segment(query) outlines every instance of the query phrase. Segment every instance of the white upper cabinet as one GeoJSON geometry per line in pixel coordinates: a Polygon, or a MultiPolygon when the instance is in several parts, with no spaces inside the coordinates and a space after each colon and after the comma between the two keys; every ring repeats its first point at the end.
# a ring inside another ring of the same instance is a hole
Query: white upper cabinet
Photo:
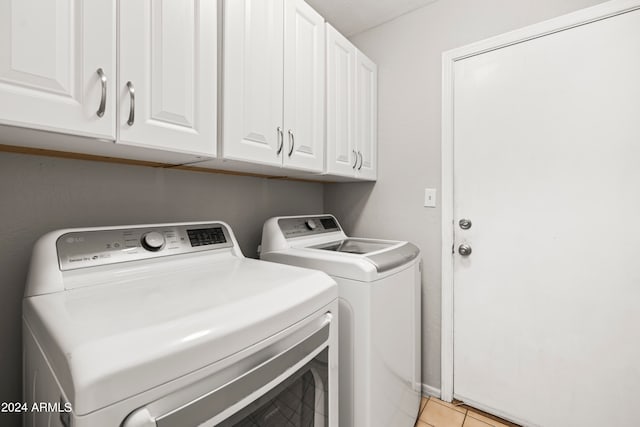
{"type": "Polygon", "coordinates": [[[271,165],[282,165],[283,123],[283,8],[283,0],[226,0],[224,6],[224,25],[223,122],[223,156],[227,159],[242,160],[271,165]]]}
{"type": "Polygon", "coordinates": [[[290,168],[321,172],[324,166],[325,124],[324,118],[325,100],[325,19],[302,0],[285,1],[284,54],[284,127],[287,144],[285,144],[284,165],[290,168]]]}
{"type": "MultiPolygon", "coordinates": [[[[119,1],[116,17],[116,0],[7,0],[0,3],[0,124],[10,125],[115,141],[119,143],[160,149],[166,152],[188,154],[180,159],[216,156],[217,95],[217,3],[204,0],[155,0],[119,1]],[[116,31],[119,31],[119,52],[116,58],[116,31]]],[[[107,151],[89,143],[84,146],[51,141],[46,147],[66,151],[75,146],[78,151],[99,155],[108,152],[144,159],[144,151],[123,148],[107,151]]]]}
{"type": "Polygon", "coordinates": [[[119,6],[119,73],[118,86],[119,104],[118,143],[152,147],[182,153],[210,156],[216,156],[217,117],[217,2],[205,0],[143,0],[133,1],[121,0],[119,6]]]}
{"type": "Polygon", "coordinates": [[[0,125],[5,125],[0,142],[63,151],[175,164],[201,162],[201,166],[282,175],[295,173],[376,180],[377,68],[303,0],[7,0],[0,2],[0,125]],[[47,130],[82,138],[53,137],[47,130]],[[27,134],[20,127],[46,131],[27,134]]]}
{"type": "Polygon", "coordinates": [[[354,176],[358,160],[357,152],[355,148],[355,119],[354,115],[355,97],[355,79],[356,47],[331,26],[327,24],[327,126],[326,152],[327,160],[326,173],[347,176],[354,176]]]}
{"type": "Polygon", "coordinates": [[[375,180],[377,177],[377,66],[372,61],[359,51],[356,53],[356,100],[355,104],[356,112],[356,148],[359,158],[359,163],[356,168],[357,176],[363,179],[375,180]]]}
{"type": "Polygon", "coordinates": [[[349,41],[327,23],[327,101],[326,174],[369,180],[375,180],[377,176],[377,66],[364,55],[349,41]]]}
{"type": "Polygon", "coordinates": [[[322,172],[324,159],[324,94],[325,82],[324,19],[302,0],[226,0],[225,5],[224,69],[223,82],[223,158],[317,172],[322,172]]]}
{"type": "Polygon", "coordinates": [[[36,0],[3,0],[0,4],[0,123],[5,124],[115,140],[116,39],[115,34],[116,23],[115,0],[87,0],[83,1],[67,0],[48,1],[36,0]]]}

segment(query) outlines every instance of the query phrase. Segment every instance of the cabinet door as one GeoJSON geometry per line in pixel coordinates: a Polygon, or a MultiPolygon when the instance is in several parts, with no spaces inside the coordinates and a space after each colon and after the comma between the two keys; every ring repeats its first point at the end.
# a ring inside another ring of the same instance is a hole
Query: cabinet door
{"type": "Polygon", "coordinates": [[[224,4],[224,35],[223,116],[223,157],[229,159],[242,160],[271,165],[281,165],[283,150],[279,151],[283,142],[283,0],[227,0],[224,4]]]}
{"type": "Polygon", "coordinates": [[[355,72],[356,48],[343,36],[327,23],[326,27],[327,37],[327,141],[326,148],[327,164],[326,169],[329,174],[348,176],[354,176],[357,157],[355,149],[355,119],[354,115],[355,109],[355,72]]]}
{"type": "Polygon", "coordinates": [[[324,165],[324,145],[325,123],[324,118],[325,102],[325,29],[324,18],[302,0],[285,1],[284,54],[284,128],[287,143],[285,144],[284,165],[287,167],[316,172],[322,172],[324,165]]]}
{"type": "Polygon", "coordinates": [[[5,0],[0,3],[0,123],[115,140],[115,27],[115,0],[86,0],[81,2],[72,0],[5,0]],[[102,99],[103,86],[97,69],[101,69],[106,80],[104,114],[97,115],[102,99]]]}
{"type": "Polygon", "coordinates": [[[205,0],[149,0],[127,1],[122,0],[119,9],[120,36],[119,73],[119,128],[118,142],[133,145],[144,146],[197,155],[216,156],[217,93],[217,3],[205,0]]]}
{"type": "Polygon", "coordinates": [[[357,176],[361,178],[375,180],[377,173],[377,66],[372,61],[359,51],[356,53],[356,100],[355,104],[356,116],[356,145],[360,160],[357,167],[357,176]]]}

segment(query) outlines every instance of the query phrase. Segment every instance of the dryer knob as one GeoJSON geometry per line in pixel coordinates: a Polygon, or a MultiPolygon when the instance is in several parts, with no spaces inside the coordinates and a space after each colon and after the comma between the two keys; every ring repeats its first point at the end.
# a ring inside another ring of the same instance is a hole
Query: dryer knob
{"type": "Polygon", "coordinates": [[[310,219],[306,221],[305,224],[309,230],[313,230],[317,228],[317,224],[316,223],[313,219],[310,219]]]}
{"type": "Polygon", "coordinates": [[[158,232],[153,231],[143,235],[141,240],[142,246],[146,249],[150,251],[159,251],[165,246],[165,240],[164,235],[158,232]]]}

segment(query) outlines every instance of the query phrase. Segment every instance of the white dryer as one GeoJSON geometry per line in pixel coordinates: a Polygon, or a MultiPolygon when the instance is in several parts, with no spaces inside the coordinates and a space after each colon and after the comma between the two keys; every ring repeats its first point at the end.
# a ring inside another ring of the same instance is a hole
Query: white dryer
{"type": "Polygon", "coordinates": [[[413,427],[418,414],[421,394],[421,306],[419,248],[408,242],[347,237],[335,218],[330,215],[273,217],[264,224],[260,258],[270,261],[316,269],[326,272],[336,280],[339,288],[340,418],[340,425],[346,427],[413,427]]]}
{"type": "Polygon", "coordinates": [[[255,426],[287,425],[337,427],[337,286],[325,273],[244,258],[230,228],[222,222],[209,222],[60,230],[45,235],[35,244],[23,307],[24,363],[24,396],[29,409],[35,403],[42,411],[27,410],[25,425],[77,427],[136,427],[255,426]]]}

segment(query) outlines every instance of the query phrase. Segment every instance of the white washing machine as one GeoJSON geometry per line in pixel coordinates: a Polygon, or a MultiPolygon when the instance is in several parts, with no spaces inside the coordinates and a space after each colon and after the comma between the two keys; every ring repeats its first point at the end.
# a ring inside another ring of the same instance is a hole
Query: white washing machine
{"type": "Polygon", "coordinates": [[[25,426],[101,427],[156,427],[312,425],[337,427],[337,286],[325,273],[244,258],[230,227],[221,222],[209,222],[60,230],[45,235],[35,244],[23,307],[25,426]]]}
{"type": "Polygon", "coordinates": [[[340,426],[345,427],[413,427],[419,410],[421,391],[421,320],[421,306],[419,248],[408,242],[347,237],[335,218],[329,214],[312,216],[278,217],[269,219],[264,225],[260,257],[265,260],[321,270],[332,276],[338,282],[340,322],[339,328],[340,378],[340,426]]]}

